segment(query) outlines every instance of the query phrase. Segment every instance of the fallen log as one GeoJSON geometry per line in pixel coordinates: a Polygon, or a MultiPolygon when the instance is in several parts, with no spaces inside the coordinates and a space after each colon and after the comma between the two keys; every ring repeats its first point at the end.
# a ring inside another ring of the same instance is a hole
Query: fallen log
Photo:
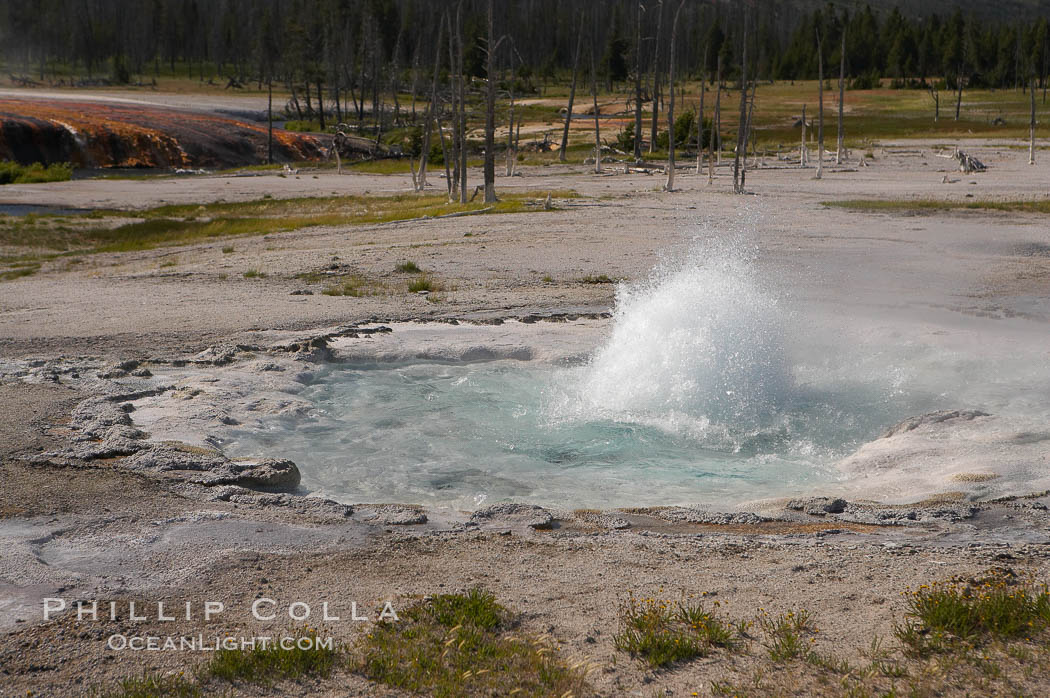
{"type": "Polygon", "coordinates": [[[988,169],[984,163],[975,157],[966,153],[957,147],[956,147],[953,153],[949,154],[937,153],[936,156],[948,159],[955,159],[959,164],[959,170],[964,173],[984,172],[988,169]]]}
{"type": "Polygon", "coordinates": [[[979,160],[975,157],[964,152],[956,147],[954,157],[959,161],[959,170],[967,174],[975,172],[984,172],[987,168],[984,163],[979,160]]]}

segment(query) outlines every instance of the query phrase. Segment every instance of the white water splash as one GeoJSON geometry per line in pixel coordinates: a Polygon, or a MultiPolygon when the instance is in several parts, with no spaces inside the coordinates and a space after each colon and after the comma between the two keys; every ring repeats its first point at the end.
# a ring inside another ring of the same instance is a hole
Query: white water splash
{"type": "Polygon", "coordinates": [[[563,416],[575,419],[605,419],[645,423],[698,436],[723,431],[732,422],[734,431],[746,431],[773,416],[793,384],[784,350],[781,311],[777,298],[759,282],[750,254],[739,248],[708,245],[697,246],[683,259],[662,263],[645,282],[620,286],[611,335],[578,377],[579,383],[555,410],[563,416]]]}

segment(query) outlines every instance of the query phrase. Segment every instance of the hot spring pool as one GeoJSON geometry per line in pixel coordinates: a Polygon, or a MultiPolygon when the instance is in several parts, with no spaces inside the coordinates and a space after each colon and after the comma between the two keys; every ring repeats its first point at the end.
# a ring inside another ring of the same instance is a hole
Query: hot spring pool
{"type": "Polygon", "coordinates": [[[467,509],[502,500],[594,508],[678,504],[733,505],[743,501],[813,492],[845,477],[833,464],[902,419],[934,410],[972,404],[971,396],[942,388],[971,367],[901,342],[891,353],[883,347],[849,356],[835,335],[807,346],[801,326],[757,277],[745,258],[707,255],[657,271],[647,283],[620,287],[614,319],[596,349],[577,361],[381,362],[324,365],[297,396],[310,404],[305,416],[265,418],[260,428],[235,430],[222,448],[233,455],[279,454],[299,464],[307,490],[345,502],[406,502],[467,509]]]}
{"type": "Polygon", "coordinates": [[[265,430],[240,431],[226,450],[245,453],[279,453],[300,465],[304,486],[317,494],[348,502],[407,502],[469,509],[500,500],[527,501],[552,505],[601,508],[686,503],[715,504],[808,492],[842,476],[828,466],[919,407],[904,397],[867,391],[858,386],[844,394],[801,390],[783,399],[775,411],[728,415],[722,421],[675,410],[612,411],[581,398],[580,391],[588,389],[590,366],[554,367],[508,360],[481,363],[348,366],[327,366],[301,394],[316,407],[308,417],[273,419],[265,430]]]}

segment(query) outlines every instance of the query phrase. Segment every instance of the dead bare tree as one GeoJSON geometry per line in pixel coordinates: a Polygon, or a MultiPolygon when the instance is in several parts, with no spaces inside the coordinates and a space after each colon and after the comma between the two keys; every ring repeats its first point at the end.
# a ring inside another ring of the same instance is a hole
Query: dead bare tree
{"type": "Polygon", "coordinates": [[[676,40],[679,16],[686,0],[681,0],[672,21],[669,62],[669,76],[668,85],[669,89],[668,120],[668,144],[669,148],[668,155],[668,166],[667,177],[664,189],[669,192],[674,190],[675,164],[675,136],[674,129],[675,83],[675,61],[676,40]]]}
{"type": "Polygon", "coordinates": [[[658,129],[658,120],[660,96],[660,77],[659,62],[662,33],[663,0],[657,0],[657,13],[658,11],[656,34],[654,39],[653,72],[652,116],[649,153],[654,153],[656,141],[658,129]]]}
{"type": "Polygon", "coordinates": [[[961,103],[964,80],[961,67],[957,72],[956,84],[957,88],[957,95],[954,120],[958,121],[960,117],[961,103]]]}
{"type": "Polygon", "coordinates": [[[446,187],[450,202],[453,196],[454,184],[450,168],[450,159],[445,137],[443,125],[439,114],[436,121],[437,128],[441,147],[446,179],[446,187]]]}
{"type": "Polygon", "coordinates": [[[819,28],[816,31],[818,62],[818,160],[816,178],[821,180],[823,172],[824,142],[824,108],[823,87],[824,83],[822,39],[819,28]]]}
{"type": "Polygon", "coordinates": [[[928,85],[928,91],[934,103],[935,111],[935,117],[934,119],[935,123],[939,121],[939,92],[933,84],[928,85]]]}
{"type": "Polygon", "coordinates": [[[841,165],[844,155],[844,96],[845,74],[846,36],[846,29],[843,25],[841,42],[840,57],[839,92],[838,109],[838,127],[837,140],[836,163],[841,165]]]}
{"type": "Polygon", "coordinates": [[[598,102],[597,73],[597,63],[595,54],[597,39],[597,12],[594,12],[594,19],[595,26],[591,44],[591,91],[593,102],[594,132],[595,140],[595,149],[594,170],[596,174],[600,174],[602,170],[601,165],[600,115],[598,102]]]}
{"type": "Polygon", "coordinates": [[[752,127],[755,109],[755,102],[757,94],[757,79],[753,79],[748,113],[747,128],[746,133],[752,145],[753,167],[757,170],[760,165],[759,156],[757,146],[757,133],[752,127]]]}
{"type": "MultiPolygon", "coordinates": [[[[411,96],[411,120],[414,125],[417,119],[416,106],[420,68],[419,66],[423,35],[421,33],[417,39],[416,45],[413,54],[413,62],[411,72],[410,94],[411,96]]],[[[437,52],[440,56],[440,46],[441,42],[439,36],[437,52]]],[[[335,94],[337,95],[336,105],[338,110],[338,86],[335,94]]],[[[439,23],[443,20],[439,17],[439,23]]]]}
{"type": "Polygon", "coordinates": [[[582,46],[583,30],[583,14],[581,10],[578,21],[579,25],[573,63],[572,76],[562,139],[559,151],[559,162],[566,162],[566,152],[577,84],[579,60],[582,46]]]}
{"type": "Polygon", "coordinates": [[[450,71],[451,115],[451,149],[452,171],[449,181],[449,201],[459,201],[460,161],[459,99],[458,78],[456,74],[458,67],[456,45],[456,38],[459,20],[459,6],[457,5],[456,23],[457,31],[453,30],[451,15],[446,11],[446,22],[449,27],[449,43],[448,43],[450,71]]]}
{"type": "MultiPolygon", "coordinates": [[[[714,144],[716,153],[717,165],[721,164],[722,145],[721,132],[721,123],[720,119],[721,113],[720,105],[722,86],[722,58],[720,53],[717,60],[716,85],[715,120],[715,130],[714,139],[718,140],[714,144]]],[[[713,168],[712,171],[711,177],[713,177],[713,168]]]]}
{"type": "Polygon", "coordinates": [[[733,168],[734,178],[734,192],[738,194],[744,193],[744,189],[741,174],[741,159],[744,155],[744,150],[746,146],[746,139],[748,100],[748,27],[749,15],[747,6],[744,7],[741,60],[741,91],[737,137],[733,168]]]}
{"type": "Polygon", "coordinates": [[[1031,78],[1029,91],[1030,95],[1030,150],[1029,165],[1035,165],[1035,142],[1036,120],[1036,103],[1035,99],[1036,83],[1035,78],[1031,78]]]}
{"type": "Polygon", "coordinates": [[[267,150],[267,164],[273,164],[273,102],[272,77],[268,77],[267,83],[268,89],[268,109],[267,113],[268,127],[267,150]]]}
{"type": "Polygon", "coordinates": [[[697,138],[697,152],[696,173],[699,177],[702,173],[703,142],[704,126],[704,107],[706,88],[707,76],[706,71],[702,76],[700,86],[700,95],[698,109],[697,138]]]}
{"type": "Polygon", "coordinates": [[[452,179],[450,185],[450,201],[467,202],[467,157],[465,91],[463,69],[462,12],[462,0],[457,3],[454,24],[450,14],[445,16],[449,26],[449,45],[451,104],[452,145],[451,151],[452,167],[452,179]]]}
{"type": "Polygon", "coordinates": [[[807,105],[803,104],[801,122],[801,133],[800,156],[800,166],[805,168],[808,164],[807,130],[806,110],[807,105]]]}
{"type": "Polygon", "coordinates": [[[510,80],[509,89],[508,135],[506,153],[506,176],[513,176],[515,163],[516,149],[514,146],[514,138],[515,116],[514,112],[515,104],[515,99],[514,92],[516,77],[516,66],[515,62],[516,54],[516,48],[513,44],[513,40],[511,39],[512,47],[510,80]]]}
{"type": "Polygon", "coordinates": [[[634,135],[633,154],[636,161],[640,161],[642,154],[642,91],[641,60],[641,27],[644,4],[639,0],[637,9],[636,22],[635,76],[635,102],[634,135]]]}
{"type": "Polygon", "coordinates": [[[380,32],[375,32],[373,39],[370,43],[371,73],[372,101],[372,108],[373,124],[378,138],[384,128],[383,117],[382,93],[380,89],[380,74],[381,36],[380,32]]]}
{"type": "Polygon", "coordinates": [[[493,203],[497,201],[494,185],[495,181],[494,148],[496,80],[494,56],[501,40],[496,40],[494,33],[494,0],[488,0],[487,7],[488,23],[488,36],[486,48],[487,66],[486,110],[485,125],[484,191],[484,203],[493,203]]]}
{"type": "Polygon", "coordinates": [[[718,125],[718,98],[716,97],[715,113],[712,119],[712,131],[709,135],[708,142],[708,185],[713,183],[715,167],[715,147],[718,125]]]}
{"type": "Polygon", "coordinates": [[[459,151],[460,171],[460,203],[468,203],[467,192],[468,186],[467,182],[468,176],[467,168],[468,162],[468,151],[466,133],[466,94],[464,64],[464,48],[461,16],[462,0],[457,6],[457,47],[458,51],[456,72],[459,88],[459,139],[460,147],[459,151]]]}
{"type": "Polygon", "coordinates": [[[425,115],[422,142],[422,149],[416,182],[416,191],[422,191],[426,186],[426,180],[427,166],[430,153],[431,133],[438,104],[437,87],[440,67],[444,25],[444,17],[439,22],[439,31],[436,45],[429,102],[425,115]]]}
{"type": "Polygon", "coordinates": [[[358,83],[360,94],[360,100],[356,101],[358,114],[359,128],[364,126],[365,88],[365,83],[366,67],[368,56],[369,43],[367,39],[370,29],[370,16],[367,11],[366,7],[361,23],[359,50],[359,60],[358,83]]]}
{"type": "MultiPolygon", "coordinates": [[[[400,74],[399,61],[401,49],[400,48],[404,30],[403,25],[398,32],[394,48],[390,77],[390,88],[394,105],[394,125],[395,127],[401,124],[399,93],[400,89],[399,78],[400,74]]],[[[320,84],[318,99],[323,118],[323,100],[320,91],[320,84]]]]}

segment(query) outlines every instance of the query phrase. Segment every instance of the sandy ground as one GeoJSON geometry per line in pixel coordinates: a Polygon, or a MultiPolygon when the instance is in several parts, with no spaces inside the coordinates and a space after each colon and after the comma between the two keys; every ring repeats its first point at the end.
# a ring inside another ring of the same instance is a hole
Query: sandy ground
{"type": "MultiPolygon", "coordinates": [[[[676,524],[641,515],[622,531],[588,523],[587,515],[567,513],[552,532],[515,525],[468,526],[468,515],[433,514],[425,525],[389,526],[360,508],[344,522],[331,523],[290,512],[186,497],[167,478],[128,473],[108,459],[73,468],[30,464],[23,458],[63,445],[71,409],[89,394],[83,382],[12,379],[0,383],[0,480],[0,695],[73,695],[146,669],[177,672],[204,660],[181,652],[110,652],[104,641],[113,632],[239,632],[254,626],[245,609],[261,593],[290,602],[406,603],[419,596],[482,583],[523,615],[526,630],[550,634],[569,657],[593,663],[592,681],[602,695],[710,695],[713,680],[757,681],[756,695],[839,693],[767,663],[759,640],[747,655],[711,658],[654,674],[613,648],[618,606],[628,592],[675,599],[684,594],[715,593],[732,618],[807,607],[821,628],[819,647],[860,661],[874,634],[889,638],[907,587],[1004,564],[1045,578],[1050,570],[1050,526],[1045,497],[979,505],[961,521],[922,514],[917,526],[845,526],[802,514],[769,524],[676,524]],[[178,602],[222,599],[232,611],[213,624],[110,621],[77,624],[70,615],[43,623],[41,600],[48,597],[178,602]]],[[[961,175],[936,155],[936,142],[877,146],[870,167],[829,167],[820,181],[784,162],[748,174],[749,196],[734,196],[724,167],[713,184],[683,169],[672,193],[662,192],[660,175],[589,174],[584,168],[535,168],[496,183],[501,190],[577,190],[584,198],[559,201],[557,211],[346,228],[322,228],[234,241],[235,253],[221,253],[225,241],[117,255],[91,255],[73,269],[59,259],[33,276],[0,284],[0,358],[12,362],[164,360],[189,357],[214,345],[257,344],[276,330],[296,332],[369,320],[518,317],[533,313],[609,311],[615,287],[578,283],[587,274],[642,280],[663,255],[685,254],[696,237],[734,236],[755,249],[760,267],[792,289],[789,302],[815,323],[840,318],[838,327],[944,336],[944,344],[991,337],[990,350],[1038,356],[1050,319],[1050,257],[1029,252],[1050,244],[1050,234],[1040,216],[976,212],[913,216],[865,214],[823,207],[822,200],[852,198],[1043,199],[1050,189],[1047,165],[1027,166],[1027,152],[1000,144],[964,143],[993,168],[983,175],[961,175]],[[437,304],[419,296],[341,297],[290,295],[309,286],[294,276],[339,263],[380,279],[407,258],[432,271],[451,288],[437,304]],[[242,278],[250,267],[267,273],[264,279],[242,278]]],[[[6,186],[0,193],[3,202],[124,207],[313,194],[406,192],[409,178],[304,173],[296,177],[215,177],[6,186]]],[[[340,671],[332,680],[266,689],[239,687],[238,694],[385,695],[359,677],[340,671]]],[[[330,631],[344,640],[361,632],[361,625],[335,623],[330,631]]],[[[1032,695],[1046,692],[1045,670],[1023,685],[1032,695]]]]}

